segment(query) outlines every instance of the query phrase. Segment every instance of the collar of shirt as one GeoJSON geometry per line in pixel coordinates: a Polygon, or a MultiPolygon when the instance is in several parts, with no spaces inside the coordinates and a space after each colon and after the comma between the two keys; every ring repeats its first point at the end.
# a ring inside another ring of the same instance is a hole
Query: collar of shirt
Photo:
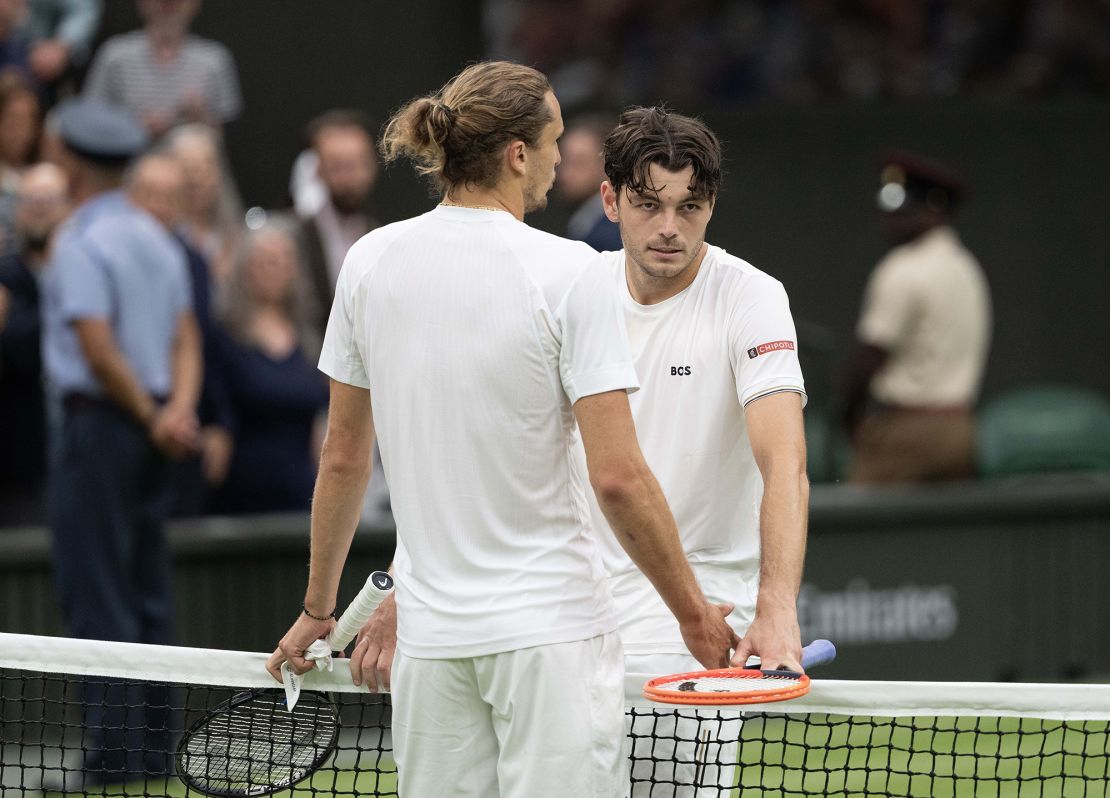
{"type": "Polygon", "coordinates": [[[99,193],[88,199],[75,210],[70,220],[72,229],[83,229],[107,213],[113,212],[128,201],[122,189],[114,189],[99,193]]]}

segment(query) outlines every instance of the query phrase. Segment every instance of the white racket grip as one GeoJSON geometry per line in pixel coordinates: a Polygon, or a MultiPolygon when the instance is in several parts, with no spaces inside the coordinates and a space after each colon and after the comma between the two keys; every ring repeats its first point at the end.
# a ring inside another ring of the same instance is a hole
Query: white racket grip
{"type": "Polygon", "coordinates": [[[374,571],[369,577],[359,593],[339,618],[336,625],[326,640],[332,651],[342,651],[351,641],[377,608],[393,591],[394,583],[391,575],[383,571],[374,571]]]}
{"type": "Polygon", "coordinates": [[[834,645],[831,641],[824,639],[819,639],[812,642],[803,648],[802,657],[802,666],[807,669],[832,662],[836,657],[836,650],[834,645]]]}

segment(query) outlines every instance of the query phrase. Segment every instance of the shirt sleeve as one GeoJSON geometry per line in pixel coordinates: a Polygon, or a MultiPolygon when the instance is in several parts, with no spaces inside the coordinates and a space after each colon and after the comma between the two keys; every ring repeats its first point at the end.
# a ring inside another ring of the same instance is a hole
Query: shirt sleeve
{"type": "Polygon", "coordinates": [[[857,336],[862,343],[874,345],[888,351],[896,350],[905,338],[911,326],[915,305],[915,293],[912,281],[912,274],[896,261],[888,261],[880,264],[870,278],[865,290],[862,313],[857,328],[857,336]]]}
{"type": "Polygon", "coordinates": [[[357,293],[362,283],[357,277],[365,272],[355,264],[360,249],[356,246],[348,252],[339,276],[322,347],[319,368],[323,373],[335,380],[356,387],[370,389],[370,383],[365,360],[356,340],[358,329],[356,321],[362,315],[356,311],[361,304],[357,293]]]}
{"type": "Polygon", "coordinates": [[[781,283],[769,278],[757,290],[745,290],[746,301],[738,308],[730,326],[731,352],[739,401],[743,406],[766,395],[787,391],[800,393],[806,399],[804,384],[797,351],[797,336],[786,293],[781,283]]]}
{"type": "Polygon", "coordinates": [[[70,244],[59,246],[54,256],[57,279],[58,302],[61,317],[67,323],[89,318],[110,319],[114,311],[111,286],[111,278],[105,266],[94,257],[87,247],[70,244]]]}
{"type": "MultiPolygon", "coordinates": [[[[69,46],[70,61],[79,66],[86,61],[99,25],[103,10],[102,0],[61,0],[61,15],[54,33],[55,37],[65,42],[69,46]]],[[[32,15],[35,8],[45,4],[31,3],[32,15]]],[[[53,38],[48,35],[42,38],[53,38]]]]}
{"type": "Polygon", "coordinates": [[[563,387],[572,404],[586,396],[617,390],[635,391],[640,387],[633,364],[618,293],[600,257],[592,260],[575,281],[555,312],[556,322],[562,333],[559,367],[563,387]]]}

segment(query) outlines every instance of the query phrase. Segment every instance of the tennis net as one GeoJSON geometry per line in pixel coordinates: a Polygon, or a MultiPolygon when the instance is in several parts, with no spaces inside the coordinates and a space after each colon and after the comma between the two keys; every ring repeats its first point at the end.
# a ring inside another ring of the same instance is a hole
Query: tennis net
{"type": "MultiPolygon", "coordinates": [[[[819,679],[806,697],[749,711],[663,707],[638,698],[647,675],[628,676],[628,721],[631,726],[630,783],[633,796],[890,796],[1094,798],[1110,795],[1110,686],[840,681],[819,679]]],[[[207,710],[246,690],[276,689],[264,668],[266,654],[220,651],[0,634],[0,794],[5,798],[63,791],[95,795],[178,796],[198,794],[172,776],[176,739],[207,710]]],[[[332,672],[320,671],[306,676],[304,689],[327,691],[337,704],[342,728],[336,753],[321,770],[283,795],[397,796],[397,779],[392,759],[388,698],[354,688],[342,662],[332,672]]]]}

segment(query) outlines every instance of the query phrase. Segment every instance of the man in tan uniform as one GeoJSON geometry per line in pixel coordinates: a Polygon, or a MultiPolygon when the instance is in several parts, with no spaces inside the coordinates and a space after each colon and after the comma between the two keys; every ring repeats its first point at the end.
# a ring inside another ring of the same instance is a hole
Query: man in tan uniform
{"type": "Polygon", "coordinates": [[[879,202],[886,233],[894,245],[869,278],[857,331],[860,346],[849,372],[844,419],[856,449],[850,480],[862,483],[909,482],[970,477],[974,468],[974,403],[977,397],[988,351],[991,323],[989,288],[978,262],[960,240],[950,221],[965,191],[962,181],[949,169],[911,153],[893,152],[884,157],[879,202]]]}

